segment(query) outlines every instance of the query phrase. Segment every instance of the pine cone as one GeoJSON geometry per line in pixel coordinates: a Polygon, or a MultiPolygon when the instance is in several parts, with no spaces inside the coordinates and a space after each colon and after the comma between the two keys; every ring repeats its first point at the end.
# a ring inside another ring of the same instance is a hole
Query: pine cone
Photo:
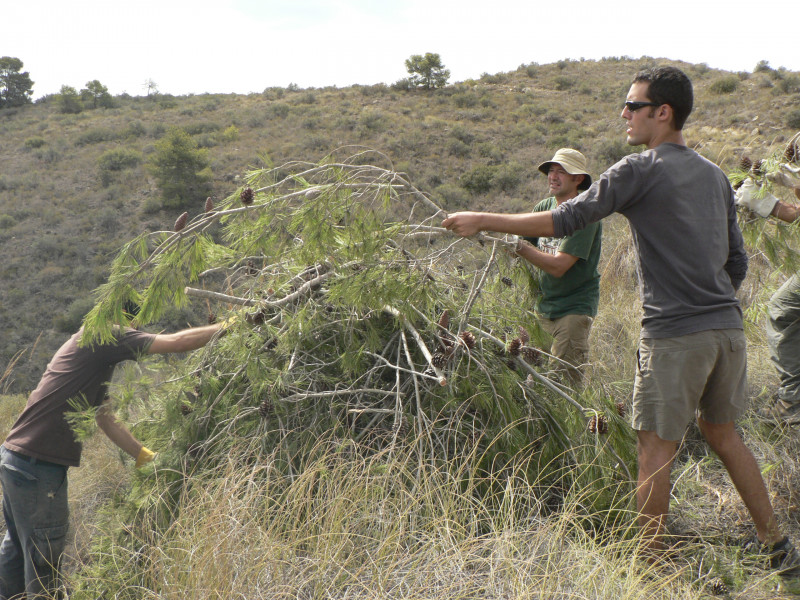
{"type": "Polygon", "coordinates": [[[447,365],[448,360],[448,356],[446,354],[439,352],[433,354],[431,360],[431,364],[435,367],[440,369],[447,365]]]}
{"type": "Polygon", "coordinates": [[[528,332],[524,327],[520,326],[519,325],[518,331],[519,337],[524,345],[528,344],[530,340],[530,336],[528,332]]]}
{"type": "Polygon", "coordinates": [[[463,331],[459,337],[469,350],[473,350],[476,344],[476,340],[473,333],[469,331],[463,331]]]}
{"type": "Polygon", "coordinates": [[[588,424],[588,431],[593,434],[606,434],[608,431],[608,421],[604,415],[593,415],[588,424]]]}
{"type": "Polygon", "coordinates": [[[752,167],[753,163],[751,159],[747,156],[742,156],[739,165],[740,170],[745,172],[749,172],[752,167]]]}
{"type": "Polygon", "coordinates": [[[626,406],[624,402],[617,402],[615,405],[617,412],[618,413],[620,417],[625,417],[627,410],[626,411],[626,406]]]}
{"type": "Polygon", "coordinates": [[[512,356],[519,356],[520,352],[523,345],[521,338],[515,338],[507,345],[507,352],[512,356]]]}
{"type": "Polygon", "coordinates": [[[254,192],[251,187],[246,187],[241,191],[240,196],[241,202],[245,205],[251,205],[254,200],[254,192]]]}
{"type": "Polygon", "coordinates": [[[507,287],[511,287],[513,286],[513,282],[509,277],[505,276],[501,278],[501,282],[507,286],[507,287]]]}
{"type": "Polygon", "coordinates": [[[754,162],[752,166],[752,171],[754,175],[759,176],[759,177],[763,175],[763,171],[762,169],[763,165],[763,161],[760,159],[754,162]]]}
{"type": "Polygon", "coordinates": [[[269,338],[262,346],[260,350],[264,352],[274,349],[278,344],[278,340],[275,338],[269,338]]]}
{"type": "Polygon", "coordinates": [[[213,210],[214,208],[214,203],[212,198],[208,197],[205,202],[205,212],[209,212],[213,210]]]}
{"type": "Polygon", "coordinates": [[[174,231],[177,232],[181,231],[186,225],[188,218],[188,212],[184,212],[177,218],[174,224],[174,231]]]}
{"type": "Polygon", "coordinates": [[[727,595],[729,593],[729,589],[723,580],[719,578],[716,578],[710,583],[709,588],[712,595],[719,596],[727,595]]]}
{"type": "Polygon", "coordinates": [[[450,317],[449,310],[445,309],[441,315],[437,325],[443,329],[448,329],[450,324],[450,317]]]}
{"type": "Polygon", "coordinates": [[[266,319],[266,314],[260,310],[254,313],[245,313],[245,320],[248,324],[253,325],[260,325],[264,323],[266,319]]]}
{"type": "Polygon", "coordinates": [[[800,163],[800,133],[798,133],[789,141],[786,148],[784,153],[784,157],[787,162],[794,163],[800,163]]]}
{"type": "Polygon", "coordinates": [[[261,418],[266,419],[274,413],[274,404],[271,398],[267,398],[262,401],[259,407],[259,414],[261,418]]]}
{"type": "Polygon", "coordinates": [[[529,346],[524,346],[521,351],[523,358],[527,363],[539,366],[542,364],[542,354],[540,350],[536,348],[529,346]]]}
{"type": "Polygon", "coordinates": [[[217,317],[213,312],[209,312],[207,318],[208,325],[209,324],[213,324],[217,322],[217,317]]]}
{"type": "Polygon", "coordinates": [[[181,403],[180,410],[180,411],[183,416],[187,416],[193,412],[193,407],[190,405],[185,403],[181,403]]]}

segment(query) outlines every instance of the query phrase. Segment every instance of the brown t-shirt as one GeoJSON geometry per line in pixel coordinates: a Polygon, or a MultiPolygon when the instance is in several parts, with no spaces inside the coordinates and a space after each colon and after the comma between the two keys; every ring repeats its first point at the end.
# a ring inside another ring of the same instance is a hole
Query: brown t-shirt
{"type": "Polygon", "coordinates": [[[98,407],[106,397],[107,385],[111,378],[116,364],[125,360],[136,359],[145,353],[156,336],[127,328],[110,343],[79,346],[78,342],[83,332],[79,331],[63,344],[51,360],[37,387],[31,394],[24,410],[15,423],[4,444],[7,448],[41,460],[68,466],[79,466],[82,447],[64,416],[65,412],[75,411],[75,407],[70,405],[70,400],[75,400],[82,406],[98,407]]]}

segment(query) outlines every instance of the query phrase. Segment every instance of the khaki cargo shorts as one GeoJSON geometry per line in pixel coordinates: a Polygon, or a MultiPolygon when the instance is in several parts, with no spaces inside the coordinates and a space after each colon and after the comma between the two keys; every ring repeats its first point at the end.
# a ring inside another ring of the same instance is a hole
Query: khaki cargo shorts
{"type": "Polygon", "coordinates": [[[632,425],[635,430],[654,431],[664,440],[678,441],[682,438],[689,423],[696,415],[710,423],[721,424],[735,421],[746,410],[746,340],[742,329],[725,329],[704,331],[672,338],[645,338],[640,340],[633,396],[632,425]]]}

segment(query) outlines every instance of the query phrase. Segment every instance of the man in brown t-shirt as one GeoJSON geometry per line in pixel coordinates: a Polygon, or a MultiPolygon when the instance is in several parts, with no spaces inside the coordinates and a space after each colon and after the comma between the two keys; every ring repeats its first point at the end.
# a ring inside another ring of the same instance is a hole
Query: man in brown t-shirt
{"type": "Polygon", "coordinates": [[[82,448],[65,418],[65,413],[72,410],[75,402],[97,408],[96,420],[99,427],[115,444],[136,459],[136,467],[152,460],[154,454],[142,445],[111,412],[106,388],[117,363],[127,360],[135,360],[144,355],[184,352],[203,347],[223,326],[217,324],[183,330],[173,334],[149,334],[129,328],[117,330],[113,342],[79,346],[82,329],[65,342],[52,358],[36,389],[32,392],[25,407],[0,449],[0,478],[3,488],[3,509],[7,530],[0,546],[0,600],[4,600],[24,593],[29,597],[52,597],[58,586],[58,565],[64,546],[68,524],[67,467],[79,466],[82,448]]]}

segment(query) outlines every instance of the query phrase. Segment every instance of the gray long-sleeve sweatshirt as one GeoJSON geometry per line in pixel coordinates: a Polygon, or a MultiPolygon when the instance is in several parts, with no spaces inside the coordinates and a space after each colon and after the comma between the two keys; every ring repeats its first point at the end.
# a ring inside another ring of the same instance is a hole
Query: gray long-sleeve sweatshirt
{"type": "Polygon", "coordinates": [[[641,337],[646,338],[673,337],[710,329],[743,328],[742,313],[735,293],[747,273],[747,259],[740,230],[737,223],[733,191],[727,178],[717,166],[684,145],[665,143],[653,149],[627,156],[607,170],[588,190],[555,209],[552,214],[556,236],[566,236],[615,212],[621,213],[629,222],[638,258],[638,274],[644,312],[641,337]]]}

